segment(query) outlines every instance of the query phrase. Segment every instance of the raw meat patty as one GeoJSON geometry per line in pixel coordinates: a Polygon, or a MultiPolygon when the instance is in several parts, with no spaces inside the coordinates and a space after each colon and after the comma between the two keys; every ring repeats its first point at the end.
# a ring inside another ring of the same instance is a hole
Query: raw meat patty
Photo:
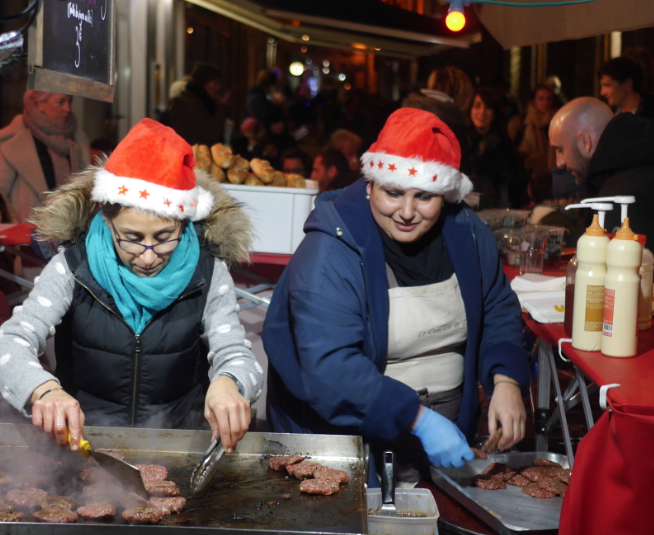
{"type": "Polygon", "coordinates": [[[105,483],[109,483],[115,481],[113,477],[101,467],[91,467],[91,468],[84,469],[80,475],[80,478],[85,484],[90,485],[96,484],[101,485],[105,483]]]}
{"type": "Polygon", "coordinates": [[[561,468],[560,464],[553,461],[548,460],[546,459],[538,458],[533,461],[533,466],[536,467],[556,467],[561,468]]]}
{"type": "Polygon", "coordinates": [[[183,509],[187,502],[186,498],[180,497],[151,497],[148,504],[150,507],[154,507],[160,510],[165,514],[178,513],[183,509]]]}
{"type": "Polygon", "coordinates": [[[538,482],[538,486],[542,489],[546,490],[555,494],[560,495],[564,494],[567,488],[566,484],[557,479],[549,478],[545,478],[538,482]]]}
{"type": "Polygon", "coordinates": [[[54,507],[63,507],[72,510],[76,507],[76,502],[70,497],[53,495],[49,495],[44,498],[40,501],[38,505],[43,509],[54,507]]]}
{"type": "Polygon", "coordinates": [[[555,494],[539,487],[537,483],[531,483],[524,487],[523,486],[522,492],[530,496],[537,498],[543,499],[550,498],[554,498],[555,494]]]}
{"type": "Polygon", "coordinates": [[[507,484],[510,485],[521,487],[525,487],[527,485],[531,483],[531,481],[526,478],[522,475],[520,474],[515,474],[512,478],[507,481],[507,484]]]}
{"type": "Polygon", "coordinates": [[[31,487],[23,490],[14,489],[8,492],[6,496],[7,501],[15,507],[20,508],[33,508],[37,506],[40,501],[48,495],[47,492],[41,489],[31,487]]]}
{"type": "Polygon", "coordinates": [[[316,469],[319,465],[315,463],[302,462],[300,463],[286,466],[286,469],[289,474],[301,480],[312,478],[316,469]]]}
{"type": "Polygon", "coordinates": [[[509,465],[501,463],[492,463],[484,470],[484,475],[488,476],[495,479],[500,479],[504,481],[507,481],[513,477],[517,473],[517,469],[509,465]]]}
{"type": "Polygon", "coordinates": [[[166,480],[168,476],[168,472],[166,467],[160,465],[140,464],[136,464],[135,467],[140,471],[141,477],[144,481],[149,480],[166,480]]]}
{"type": "Polygon", "coordinates": [[[0,523],[5,522],[20,522],[23,518],[23,514],[19,512],[0,512],[0,523]]]}
{"type": "Polygon", "coordinates": [[[474,453],[476,458],[481,459],[486,459],[488,458],[486,453],[484,451],[477,448],[470,448],[474,453]]]}
{"type": "Polygon", "coordinates": [[[507,489],[506,484],[503,480],[499,479],[495,479],[490,477],[486,475],[477,475],[472,478],[472,483],[478,487],[486,490],[490,490],[507,489]]]}
{"type": "Polygon", "coordinates": [[[325,479],[308,479],[301,482],[300,487],[300,491],[310,494],[325,495],[331,495],[337,493],[339,490],[339,484],[338,482],[325,479]]]}
{"type": "Polygon", "coordinates": [[[155,496],[159,496],[168,497],[178,496],[180,491],[176,484],[171,481],[149,480],[145,480],[144,483],[145,488],[148,494],[155,496]]]}
{"type": "Polygon", "coordinates": [[[276,456],[267,460],[268,467],[272,469],[278,471],[284,470],[288,465],[292,465],[302,461],[306,458],[302,456],[276,456]]]}
{"type": "Polygon", "coordinates": [[[116,510],[114,506],[108,503],[96,503],[81,507],[77,510],[77,514],[83,518],[93,520],[116,516],[116,510]]]}
{"type": "Polygon", "coordinates": [[[122,516],[127,522],[134,524],[156,524],[160,522],[164,515],[160,510],[152,507],[141,507],[123,511],[122,516]]]}
{"type": "Polygon", "coordinates": [[[547,477],[546,472],[547,469],[540,467],[529,467],[521,470],[521,474],[528,479],[533,482],[537,482],[546,477],[547,477]]]}
{"type": "Polygon", "coordinates": [[[57,523],[72,523],[77,521],[77,514],[66,508],[62,507],[49,507],[51,508],[42,509],[34,513],[34,517],[40,522],[57,523]]]}
{"type": "Polygon", "coordinates": [[[327,479],[336,481],[339,483],[349,483],[349,476],[345,471],[333,469],[320,465],[315,469],[314,476],[317,479],[327,479]]]}

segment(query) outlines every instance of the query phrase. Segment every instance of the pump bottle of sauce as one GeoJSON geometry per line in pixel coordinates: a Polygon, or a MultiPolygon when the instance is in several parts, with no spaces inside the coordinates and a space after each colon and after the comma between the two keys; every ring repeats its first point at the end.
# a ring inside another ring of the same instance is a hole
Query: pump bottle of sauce
{"type": "Polygon", "coordinates": [[[604,355],[615,357],[632,357],[637,355],[638,307],[641,281],[639,271],[642,261],[642,247],[638,240],[638,235],[632,232],[629,226],[629,218],[625,218],[622,227],[607,247],[606,258],[607,270],[605,278],[603,325],[601,344],[601,350],[604,355]]]}
{"type": "Polygon", "coordinates": [[[577,257],[578,265],[575,278],[572,341],[572,345],[575,349],[587,351],[597,351],[601,348],[604,295],[604,280],[606,273],[606,257],[609,240],[604,229],[599,224],[599,216],[595,214],[591,225],[577,242],[577,257]]]}

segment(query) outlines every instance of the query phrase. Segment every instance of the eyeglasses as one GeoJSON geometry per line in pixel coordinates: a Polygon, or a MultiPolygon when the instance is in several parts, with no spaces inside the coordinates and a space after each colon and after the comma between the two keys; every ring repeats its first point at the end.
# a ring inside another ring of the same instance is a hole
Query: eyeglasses
{"type": "Polygon", "coordinates": [[[114,233],[114,235],[119,247],[125,252],[139,256],[143,254],[148,250],[152,250],[156,254],[166,254],[171,252],[178,246],[181,239],[181,229],[180,232],[180,237],[150,246],[147,246],[134,241],[119,238],[119,236],[112,220],[109,220],[114,233]]]}

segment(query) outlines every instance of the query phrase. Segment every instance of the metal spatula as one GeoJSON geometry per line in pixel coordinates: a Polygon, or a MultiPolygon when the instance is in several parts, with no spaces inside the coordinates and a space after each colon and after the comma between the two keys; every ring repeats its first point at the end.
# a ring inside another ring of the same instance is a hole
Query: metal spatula
{"type": "Polygon", "coordinates": [[[397,516],[397,510],[395,504],[395,490],[394,467],[394,460],[395,456],[393,451],[385,451],[383,455],[383,470],[381,480],[381,489],[382,505],[379,514],[383,516],[397,516]]]}

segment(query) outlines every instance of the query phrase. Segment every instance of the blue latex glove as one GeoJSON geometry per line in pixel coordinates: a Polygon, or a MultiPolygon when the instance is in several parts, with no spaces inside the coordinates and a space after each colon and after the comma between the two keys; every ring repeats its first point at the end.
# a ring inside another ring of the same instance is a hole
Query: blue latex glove
{"type": "Polygon", "coordinates": [[[446,468],[453,466],[459,468],[463,466],[465,461],[470,461],[474,459],[474,453],[469,447],[465,437],[455,424],[443,416],[425,407],[415,425],[411,433],[419,438],[430,461],[435,466],[442,466],[446,468]]]}

